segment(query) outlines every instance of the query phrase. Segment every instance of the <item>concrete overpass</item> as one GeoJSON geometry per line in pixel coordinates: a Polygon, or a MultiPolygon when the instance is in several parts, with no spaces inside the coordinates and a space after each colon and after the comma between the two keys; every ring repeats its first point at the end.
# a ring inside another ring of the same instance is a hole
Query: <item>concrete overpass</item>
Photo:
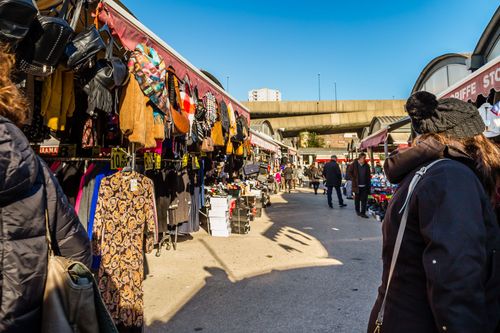
{"type": "Polygon", "coordinates": [[[369,126],[373,117],[380,116],[402,116],[406,114],[404,110],[404,100],[340,100],[338,101],[298,101],[276,102],[244,102],[243,104],[251,110],[251,115],[252,119],[267,119],[275,129],[283,128],[285,137],[293,137],[304,131],[315,132],[319,134],[331,134],[351,132],[361,132],[364,127],[369,126]]]}

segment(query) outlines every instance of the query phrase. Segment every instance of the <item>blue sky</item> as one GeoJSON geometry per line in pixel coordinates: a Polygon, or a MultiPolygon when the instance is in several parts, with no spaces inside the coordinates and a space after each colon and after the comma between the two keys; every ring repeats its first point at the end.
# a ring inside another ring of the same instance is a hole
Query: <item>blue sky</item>
{"type": "Polygon", "coordinates": [[[469,52],[473,50],[481,34],[498,6],[498,0],[378,0],[353,1],[243,0],[146,0],[122,0],[142,22],[195,65],[212,73],[225,85],[229,75],[229,92],[238,99],[246,100],[248,90],[265,87],[281,89],[284,100],[316,100],[318,96],[318,73],[321,73],[321,99],[333,99],[334,82],[337,82],[338,99],[377,99],[406,98],[422,68],[434,57],[449,52],[469,52]]]}

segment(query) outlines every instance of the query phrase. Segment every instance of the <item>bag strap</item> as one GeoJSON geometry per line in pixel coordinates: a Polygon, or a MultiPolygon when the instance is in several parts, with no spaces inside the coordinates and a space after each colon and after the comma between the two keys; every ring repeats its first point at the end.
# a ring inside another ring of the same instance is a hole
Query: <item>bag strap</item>
{"type": "Polygon", "coordinates": [[[46,239],[48,247],[48,252],[49,256],[53,256],[54,254],[53,248],[52,245],[52,239],[50,231],[49,217],[48,206],[48,197],[46,189],[46,181],[43,168],[42,163],[39,162],[39,172],[41,173],[43,193],[45,205],[45,223],[46,239]]]}
{"type": "MultiPolygon", "coordinates": [[[[87,15],[87,8],[88,10],[87,0],[77,0],[75,11],[74,11],[72,19],[70,23],[70,27],[74,30],[75,30],[79,20],[82,8],[85,2],[85,8],[86,6],[85,13],[85,18],[87,15]]],[[[85,30],[87,27],[87,19],[85,19],[85,30]]]]}
{"type": "Polygon", "coordinates": [[[410,209],[409,204],[416,186],[420,181],[429,169],[438,163],[450,159],[439,159],[422,168],[414,176],[410,184],[405,201],[399,213],[399,214],[403,213],[400,223],[394,247],[385,293],[376,321],[376,327],[373,333],[380,333],[383,322],[387,297],[392,278],[402,243],[410,209]]]}

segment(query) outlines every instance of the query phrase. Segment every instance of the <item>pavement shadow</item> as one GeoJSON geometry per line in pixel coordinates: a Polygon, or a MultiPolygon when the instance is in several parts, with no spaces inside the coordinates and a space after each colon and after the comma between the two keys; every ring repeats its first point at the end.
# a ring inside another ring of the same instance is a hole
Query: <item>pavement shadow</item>
{"type": "Polygon", "coordinates": [[[167,322],[156,320],[145,327],[145,333],[162,332],[188,333],[193,332],[228,333],[262,333],[271,332],[275,333],[304,332],[365,332],[372,301],[367,302],[366,299],[372,299],[373,286],[365,283],[351,275],[342,276],[336,281],[331,280],[332,269],[337,271],[341,266],[335,267],[319,267],[281,271],[274,271],[268,274],[246,279],[232,283],[223,269],[215,267],[204,267],[210,275],[205,280],[205,286],[179,310],[173,318],[167,322]]]}

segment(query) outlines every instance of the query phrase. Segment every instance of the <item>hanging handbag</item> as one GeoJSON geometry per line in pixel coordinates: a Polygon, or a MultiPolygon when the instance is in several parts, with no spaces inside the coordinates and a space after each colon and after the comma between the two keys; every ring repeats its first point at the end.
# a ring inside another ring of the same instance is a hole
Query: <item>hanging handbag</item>
{"type": "Polygon", "coordinates": [[[99,32],[94,25],[88,27],[87,23],[88,0],[80,0],[77,5],[71,24],[72,29],[76,29],[77,24],[80,17],[81,10],[83,6],[85,7],[84,11],[85,15],[85,30],[79,34],[69,43],[67,45],[65,49],[65,54],[67,58],[67,67],[76,71],[80,70],[84,67],[90,67],[96,55],[101,51],[106,49],[106,44],[99,32]]]}
{"type": "MultiPolygon", "coordinates": [[[[53,248],[53,242],[50,230],[48,209],[45,207],[45,219],[46,237],[48,248],[48,255],[47,274],[43,299],[41,333],[72,333],[76,332],[89,333],[119,333],[102,299],[96,282],[90,270],[82,263],[60,256],[55,255],[53,248]]],[[[47,194],[44,186],[45,199],[47,194]]]]}
{"type": "Polygon", "coordinates": [[[113,56],[113,38],[108,29],[102,29],[109,34],[109,41],[106,47],[106,55],[104,59],[99,59],[87,78],[87,82],[84,86],[84,90],[88,96],[88,107],[87,112],[91,115],[93,115],[96,109],[101,110],[109,114],[115,111],[116,105],[118,98],[113,101],[113,97],[112,92],[116,93],[116,88],[123,86],[128,82],[129,76],[128,69],[124,62],[119,58],[113,56]]]}
{"type": "Polygon", "coordinates": [[[30,27],[37,14],[37,9],[31,0],[0,0],[0,41],[7,42],[7,43],[16,44],[26,37],[30,29],[30,27]]]}
{"type": "Polygon", "coordinates": [[[201,150],[203,152],[213,152],[214,150],[214,143],[211,137],[207,137],[202,141],[201,150]]]}
{"type": "Polygon", "coordinates": [[[392,278],[395,268],[402,242],[408,218],[410,207],[410,201],[416,186],[420,181],[429,169],[438,163],[450,159],[439,159],[420,169],[415,175],[411,181],[408,190],[403,206],[399,212],[403,214],[400,223],[393,251],[385,292],[381,306],[379,310],[375,324],[375,329],[373,333],[381,333],[383,322],[387,297],[392,278]]]}
{"type": "Polygon", "coordinates": [[[74,31],[66,20],[70,0],[65,0],[61,10],[57,16],[44,16],[39,13],[33,22],[26,37],[20,44],[18,50],[18,68],[22,71],[37,76],[47,76],[52,74],[60,60],[67,44],[74,33],[74,31]]]}

